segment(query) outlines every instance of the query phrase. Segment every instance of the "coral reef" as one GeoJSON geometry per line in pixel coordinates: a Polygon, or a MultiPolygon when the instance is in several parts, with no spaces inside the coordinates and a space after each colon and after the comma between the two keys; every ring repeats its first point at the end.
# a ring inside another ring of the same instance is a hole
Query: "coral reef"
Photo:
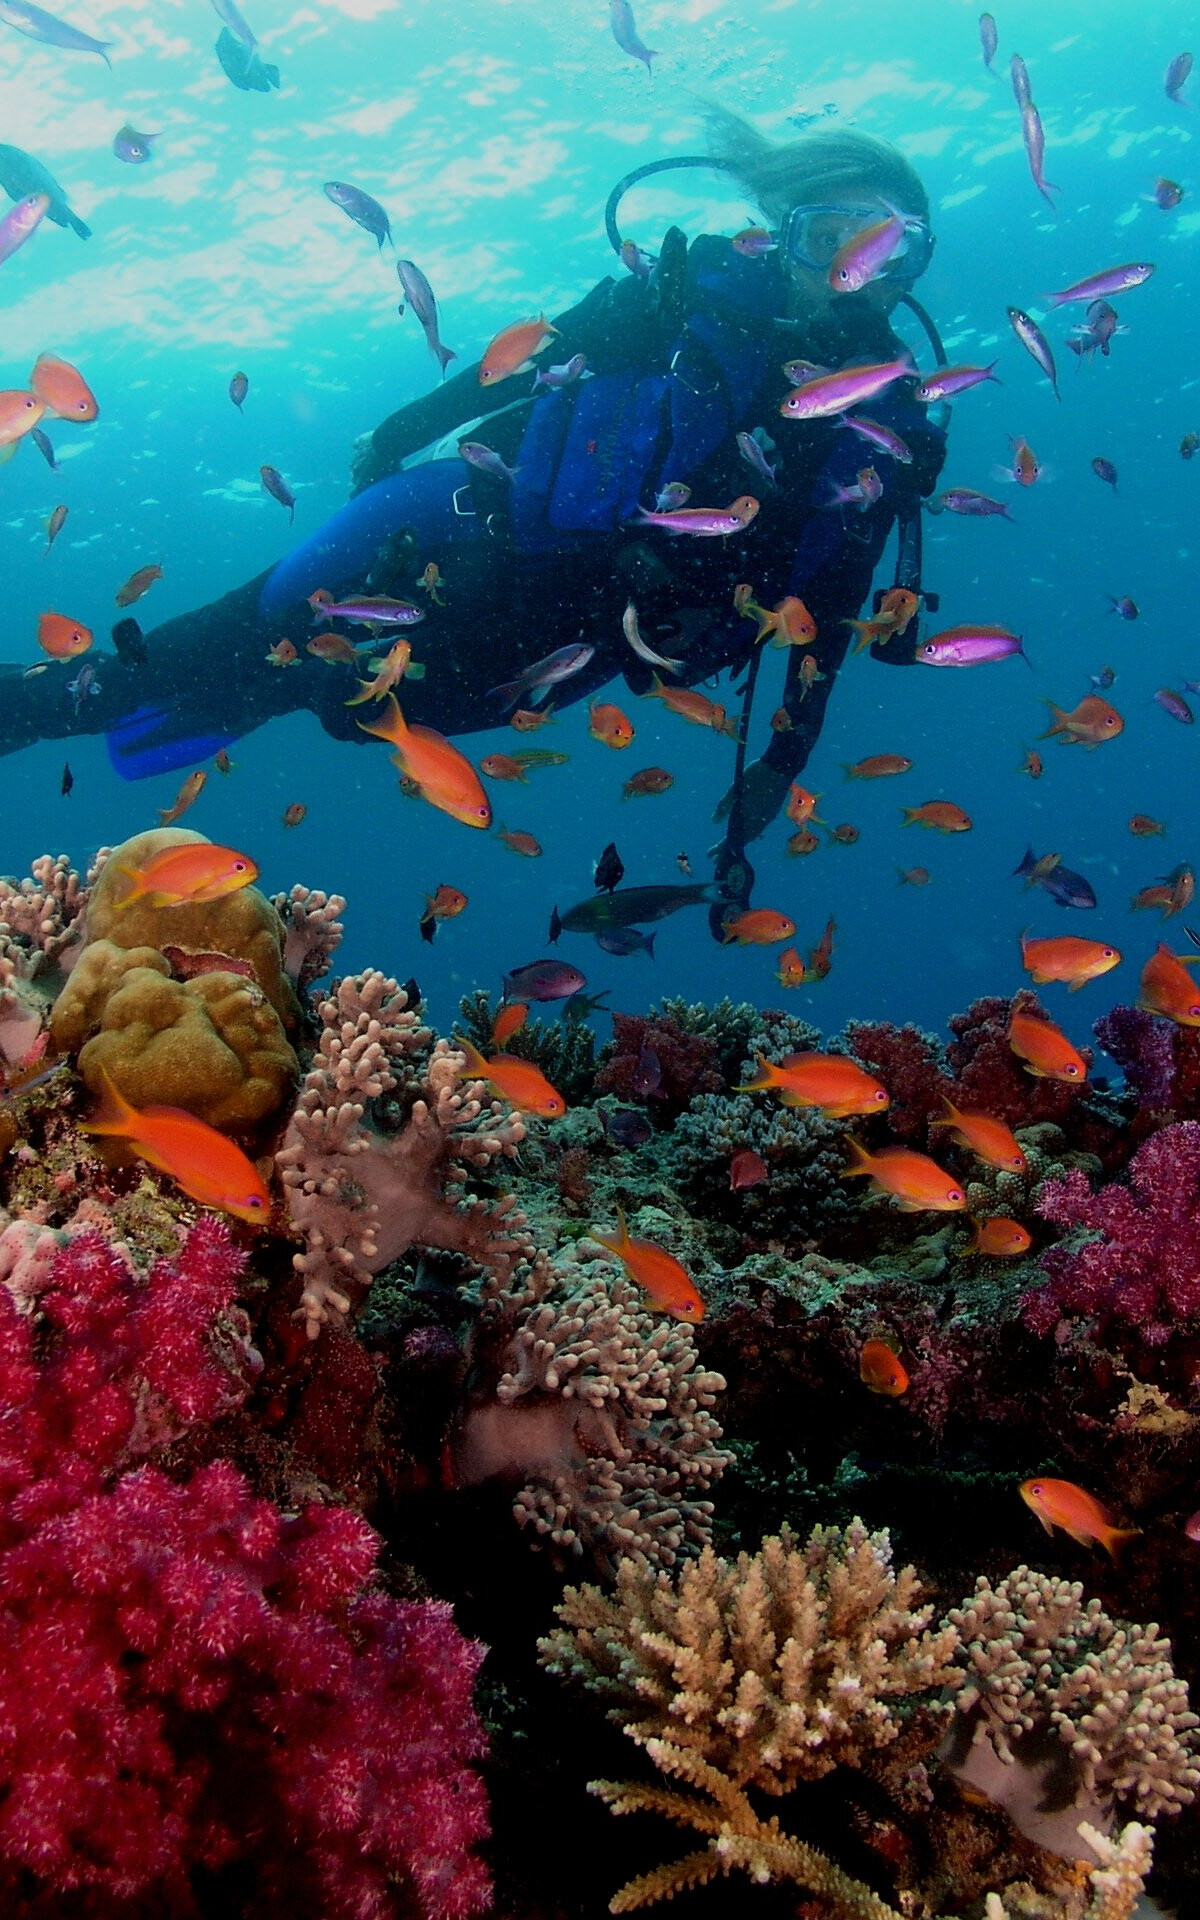
{"type": "Polygon", "coordinates": [[[283,971],[301,996],[327,972],[344,935],[344,927],[340,918],[347,904],[343,897],[295,884],[289,892],[272,896],[272,903],[284,927],[283,971]]]}
{"type": "MultiPolygon", "coordinates": [[[[524,1026],[504,1044],[504,1052],[536,1064],[570,1107],[590,1099],[594,1090],[597,1047],[596,1034],[586,1019],[577,1016],[573,1000],[563,1002],[561,1016],[551,1020],[528,1017],[524,1026]]],[[[486,1056],[496,1051],[491,1037],[495,1020],[503,1002],[478,989],[459,1001],[459,1023],[463,1034],[486,1056]]]]}
{"type": "Polygon", "coordinates": [[[459,1253],[506,1281],[516,1257],[529,1250],[521,1218],[504,1199],[491,1203],[459,1196],[470,1171],[484,1171],[496,1157],[514,1154],[525,1135],[524,1122],[489,1099],[482,1082],[461,1082],[463,1055],[422,1027],[402,988],[376,971],[342,980],[318,1009],[322,1035],[276,1158],[290,1216],[306,1245],[293,1262],[304,1283],[300,1309],[314,1337],[323,1323],[346,1316],[359,1289],[414,1245],[459,1253]]]}
{"type": "Polygon", "coordinates": [[[565,1264],[558,1272],[540,1255],[507,1285],[490,1275],[479,1289],[480,1310],[470,1337],[467,1395],[447,1447],[452,1483],[462,1488],[498,1478],[517,1485],[513,1511],[521,1525],[531,1527],[559,1562],[585,1556],[608,1572],[618,1563],[665,1569],[708,1544],[714,1505],[709,1497],[729,1458],[711,1409],[725,1382],[699,1365],[691,1326],[650,1313],[632,1282],[565,1264]]]}
{"type": "Polygon", "coordinates": [[[61,975],[76,954],[88,892],[65,856],[42,855],[32,863],[31,876],[23,880],[0,878],[0,1064],[16,1065],[28,1056],[44,1026],[50,1001],[61,985],[61,975]]]}
{"type": "Polygon", "coordinates": [[[59,1252],[36,1301],[46,1335],[0,1293],[0,1618],[0,1889],[9,1913],[202,1914],[198,1877],[255,1915],[351,1916],[392,1913],[397,1887],[427,1920],[459,1920],[487,1905],[488,1877],[472,1850],[487,1830],[483,1789],[470,1764],[483,1749],[470,1695],[481,1652],[459,1636],[444,1605],[396,1602],[372,1584],[380,1541],[360,1518],[337,1506],[309,1506],[289,1517],[256,1495],[227,1461],[217,1460],[182,1481],[169,1472],[170,1443],[242,1401],[258,1364],[232,1292],[243,1263],[223,1223],[208,1217],[191,1231],[177,1257],[143,1277],[98,1234],[81,1234],[59,1252]]]}
{"type": "Polygon", "coordinates": [[[78,1056],[78,1070],[92,1092],[99,1092],[105,1075],[133,1105],[166,1104],[183,1108],[216,1127],[236,1130],[254,1126],[279,1110],[294,1085],[299,1065],[286,1034],[298,1017],[298,1002],[283,968],[284,928],[269,900],[250,886],[205,903],[153,906],[142,900],[122,905],[130,886],[125,873],[171,845],[204,844],[203,836],[173,827],[140,834],[113,850],[91,890],[87,905],[85,942],[50,1018],[53,1043],[62,1052],[78,1056]]]}
{"type": "Polygon", "coordinates": [[[720,1055],[715,1041],[703,1032],[689,1031],[675,1015],[666,1013],[645,1016],[614,1013],[611,1052],[607,1048],[595,1080],[597,1093],[614,1095],[621,1101],[644,1104],[653,1101],[656,1113],[663,1119],[674,1118],[697,1094],[723,1092],[725,1083],[720,1068],[720,1055]]]}

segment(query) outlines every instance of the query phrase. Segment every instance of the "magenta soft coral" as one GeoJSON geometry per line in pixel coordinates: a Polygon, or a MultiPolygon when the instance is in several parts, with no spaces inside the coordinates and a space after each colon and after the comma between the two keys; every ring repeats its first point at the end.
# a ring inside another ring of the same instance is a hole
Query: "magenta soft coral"
{"type": "Polygon", "coordinates": [[[1160,1349],[1175,1335],[1200,1332],[1200,1122],[1184,1122],[1166,1127],[1145,1141],[1130,1162],[1127,1180],[1114,1181],[1093,1192],[1085,1176],[1077,1170],[1042,1185],[1038,1213],[1060,1229],[1083,1228],[1099,1236],[1073,1248],[1057,1245],[1042,1255],[1049,1282],[1026,1297],[1022,1316],[1035,1333],[1049,1334],[1065,1319],[1097,1320],[1098,1333],[1160,1349]]]}
{"type": "Polygon", "coordinates": [[[377,1920],[401,1914],[458,1920],[487,1906],[488,1876],[472,1849],[488,1830],[483,1786],[470,1764],[484,1744],[470,1698],[482,1650],[461,1638],[445,1605],[398,1602],[371,1588],[379,1541],[364,1521],[340,1506],[312,1506],[292,1517],[254,1495],[230,1463],[218,1459],[181,1484],[156,1464],[130,1465],[155,1446],[239,1404],[254,1365],[231,1298],[241,1261],[222,1222],[202,1220],[178,1256],[141,1281],[99,1235],[84,1235],[61,1252],[41,1304],[41,1329],[0,1294],[0,1895],[13,1917],[69,1910],[100,1919],[200,1915],[216,1888],[228,1913],[377,1920]]]}

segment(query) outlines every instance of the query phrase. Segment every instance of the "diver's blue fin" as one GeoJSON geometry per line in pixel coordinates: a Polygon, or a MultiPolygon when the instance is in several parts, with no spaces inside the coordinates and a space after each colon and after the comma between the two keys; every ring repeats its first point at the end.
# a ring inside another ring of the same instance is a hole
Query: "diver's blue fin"
{"type": "Polygon", "coordinates": [[[235,733],[217,732],[180,736],[173,733],[171,727],[173,716],[170,709],[160,706],[141,706],[108,731],[106,742],[110,761],[115,771],[124,779],[137,780],[195,765],[233,743],[239,736],[235,733]]]}

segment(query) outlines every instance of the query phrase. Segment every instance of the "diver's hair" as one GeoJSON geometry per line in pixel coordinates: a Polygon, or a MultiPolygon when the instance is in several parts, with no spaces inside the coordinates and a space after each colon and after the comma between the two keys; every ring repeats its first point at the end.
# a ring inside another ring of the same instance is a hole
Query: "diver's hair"
{"type": "Polygon", "coordinates": [[[848,193],[866,188],[911,217],[929,220],[929,199],[919,175],[898,149],[874,134],[844,126],[819,128],[780,144],[763,135],[749,120],[711,100],[697,99],[712,155],[731,164],[735,176],[772,227],[780,226],[793,206],[837,202],[848,193]]]}

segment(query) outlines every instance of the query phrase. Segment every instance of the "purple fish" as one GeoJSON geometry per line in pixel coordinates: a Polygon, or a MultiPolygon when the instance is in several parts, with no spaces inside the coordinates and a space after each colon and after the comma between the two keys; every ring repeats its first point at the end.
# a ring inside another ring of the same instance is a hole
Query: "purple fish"
{"type": "Polygon", "coordinates": [[[636,524],[655,526],[674,535],[713,536],[726,536],[743,530],[757,511],[759,505],[755,500],[753,513],[735,513],[732,509],[698,508],[687,507],[670,513],[649,512],[641,507],[637,509],[636,524]]]}
{"type": "Polygon", "coordinates": [[[130,123],[126,122],[117,133],[112,144],[112,151],[117,158],[127,164],[140,165],[148,162],[153,158],[152,145],[161,135],[138,132],[130,123]]]}
{"type": "Polygon", "coordinates": [[[236,372],[230,381],[228,390],[230,399],[240,413],[243,409],[243,404],[249,390],[249,379],[244,372],[236,372]]]}
{"type": "Polygon", "coordinates": [[[408,601],[389,597],[356,596],[334,601],[319,591],[308,598],[316,623],[334,619],[382,626],[414,626],[425,619],[424,609],[408,601]]]}
{"type": "Polygon", "coordinates": [[[582,377],[587,365],[586,355],[581,352],[573,355],[569,361],[561,365],[547,367],[534,373],[533,391],[543,388],[554,390],[560,390],[573,385],[582,377]]]}
{"type": "Polygon", "coordinates": [[[1098,692],[1104,692],[1110,689],[1114,684],[1117,676],[1114,668],[1110,666],[1104,666],[1099,674],[1089,676],[1089,682],[1092,689],[1098,692]]]}
{"type": "Polygon", "coordinates": [[[1167,178],[1159,178],[1156,182],[1153,195],[1154,202],[1160,210],[1172,210],[1178,206],[1184,196],[1184,190],[1180,184],[1167,178]]]}
{"type": "Polygon", "coordinates": [[[643,1043],[630,1078],[631,1091],[639,1098],[648,1099],[660,1093],[662,1081],[662,1066],[657,1052],[643,1043]]]}
{"type": "Polygon", "coordinates": [[[1013,874],[1027,879],[1028,884],[1039,884],[1059,906],[1081,909],[1094,909],[1097,905],[1097,898],[1094,890],[1085,877],[1064,866],[1059,862],[1048,871],[1034,874],[1041,863],[1035,856],[1031,847],[1027,847],[1026,852],[1013,874]]]}
{"type": "Polygon", "coordinates": [[[1193,725],[1194,716],[1190,706],[1181,694],[1169,688],[1159,688],[1153,695],[1154,700],[1174,719],[1184,724],[1193,725]]]}
{"type": "Polygon", "coordinates": [[[645,63],[652,78],[651,60],[659,56],[656,50],[645,48],[638,35],[630,0],[610,0],[610,19],[613,36],[619,48],[629,56],[645,63]]]}
{"type": "Polygon", "coordinates": [[[610,1114],[607,1110],[601,1109],[601,1123],[609,1139],[618,1146],[627,1149],[635,1149],[652,1137],[653,1128],[644,1114],[634,1109],[618,1108],[610,1114]]]}
{"type": "Polygon", "coordinates": [[[856,408],[901,378],[913,375],[911,360],[903,359],[846,368],[813,378],[797,388],[781,403],[780,412],[785,417],[795,419],[827,418],[856,408]]]}
{"type": "Polygon", "coordinates": [[[871,225],[853,236],[839,249],[829,269],[828,282],[834,292],[858,292],[880,275],[895,254],[905,237],[905,222],[903,216],[893,211],[888,217],[871,225]]]}
{"type": "Polygon", "coordinates": [[[580,970],[568,963],[548,958],[519,966],[503,976],[503,991],[507,999],[528,1002],[544,1003],[567,999],[587,986],[586,978],[580,970]]]}
{"type": "Polygon", "coordinates": [[[998,48],[998,34],[995,19],[988,11],[979,16],[979,34],[984,63],[989,71],[993,71],[992,63],[998,48]]]}
{"type": "Polygon", "coordinates": [[[1135,601],[1129,596],[1116,597],[1108,596],[1110,604],[1110,610],[1116,613],[1123,619],[1129,621],[1136,620],[1139,616],[1139,609],[1135,601]]]}
{"type": "Polygon", "coordinates": [[[951,399],[986,381],[998,382],[993,370],[996,363],[983,367],[964,365],[949,366],[937,370],[917,386],[914,397],[922,404],[930,404],[951,399]]]}
{"type": "Polygon", "coordinates": [[[998,627],[988,626],[974,627],[963,625],[930,637],[918,646],[914,657],[916,661],[935,667],[964,668],[990,663],[1018,654],[1029,663],[1023,649],[1023,638],[998,627]]]}
{"type": "Polygon", "coordinates": [[[1008,307],[1006,313],[1016,337],[1050,381],[1057,399],[1062,400],[1057,386],[1056,368],[1051,348],[1042,331],[1027,313],[1015,307],[1008,307]]]}
{"type": "MultiPolygon", "coordinates": [[[[1012,520],[1007,504],[970,488],[948,488],[935,497],[939,505],[937,510],[946,510],[965,517],[1002,517],[1012,520]]],[[[931,500],[929,504],[932,511],[935,503],[931,500]]]]}
{"type": "Polygon", "coordinates": [[[294,523],[295,496],[279,471],[271,465],[262,465],[260,469],[260,477],[264,490],[281,505],[289,511],[290,520],[294,523]]]}
{"type": "Polygon", "coordinates": [[[1044,162],[1045,140],[1040,116],[1035,105],[1030,99],[1022,107],[1021,112],[1023,137],[1031,175],[1041,195],[1056,212],[1055,203],[1050,195],[1062,190],[1046,181],[1044,175],[1044,162]]]}
{"type": "Polygon", "coordinates": [[[525,668],[514,680],[491,688],[488,697],[501,697],[506,705],[516,704],[522,695],[558,684],[577,673],[591,661],[595,650],[593,646],[574,643],[557,649],[549,655],[525,668]]]}
{"type": "Polygon", "coordinates": [[[1181,100],[1181,90],[1189,77],[1193,66],[1193,55],[1189,52],[1184,52],[1174,57],[1169,64],[1164,79],[1164,90],[1168,98],[1179,104],[1190,104],[1181,100]]]}
{"type": "Polygon", "coordinates": [[[389,218],[381,204],[363,190],[345,182],[331,181],[325,183],[323,190],[330,201],[339,207],[354,221],[375,237],[381,252],[385,237],[393,245],[389,218]]]}
{"type": "Polygon", "coordinates": [[[883,489],[881,480],[874,467],[869,466],[859,471],[854,483],[846,486],[831,480],[832,493],[822,504],[823,508],[830,509],[849,506],[860,512],[866,512],[882,495],[883,489]]]}
{"type": "Polygon", "coordinates": [[[449,361],[457,357],[454,351],[447,348],[440,342],[437,303],[429,281],[419,267],[411,260],[403,259],[396,262],[397,274],[407,300],[423,329],[430,350],[438,360],[443,376],[449,361]]]}
{"type": "Polygon", "coordinates": [[[1118,470],[1112,461],[1102,456],[1095,456],[1091,462],[1092,471],[1098,479],[1110,486],[1116,494],[1118,477],[1118,470]]]}
{"type": "Polygon", "coordinates": [[[517,470],[508,466],[499,453],[481,443],[470,441],[464,441],[459,444],[458,451],[461,458],[479,471],[497,479],[502,479],[510,483],[515,480],[517,470]]]}
{"type": "Polygon", "coordinates": [[[1055,307],[1074,302],[1084,301],[1093,302],[1111,295],[1117,295],[1143,284],[1152,276],[1156,269],[1152,263],[1139,262],[1126,264],[1104,270],[1047,296],[1055,307]]]}
{"type": "Polygon", "coordinates": [[[27,196],[16,203],[0,222],[0,262],[6,261],[21,248],[37,229],[50,206],[50,197],[42,193],[27,196]]]}
{"type": "Polygon", "coordinates": [[[101,686],[97,678],[95,668],[90,662],[81,667],[75,679],[68,684],[67,691],[73,698],[73,709],[75,716],[79,716],[89,696],[98,696],[101,691],[101,686]]]}
{"type": "Polygon", "coordinates": [[[114,42],[98,40],[72,27],[26,0],[0,0],[0,19],[32,39],[65,50],[95,53],[100,56],[111,69],[111,61],[106,50],[114,42]]]}
{"type": "Polygon", "coordinates": [[[255,36],[233,0],[213,0],[214,11],[223,24],[249,49],[254,49],[258,44],[255,36]]]}
{"type": "Polygon", "coordinates": [[[740,455],[756,476],[769,486],[775,486],[776,467],[770,465],[761,444],[751,433],[740,432],[735,436],[740,455]]]}
{"type": "Polygon", "coordinates": [[[890,428],[863,416],[844,414],[838,422],[839,426],[852,430],[877,448],[902,464],[911,464],[912,458],[911,450],[905,441],[890,428]]]}
{"type": "Polygon", "coordinates": [[[1028,73],[1025,63],[1019,54],[1013,54],[1010,63],[1010,73],[1014,95],[1019,109],[1023,111],[1026,106],[1032,102],[1032,96],[1028,73]]]}

